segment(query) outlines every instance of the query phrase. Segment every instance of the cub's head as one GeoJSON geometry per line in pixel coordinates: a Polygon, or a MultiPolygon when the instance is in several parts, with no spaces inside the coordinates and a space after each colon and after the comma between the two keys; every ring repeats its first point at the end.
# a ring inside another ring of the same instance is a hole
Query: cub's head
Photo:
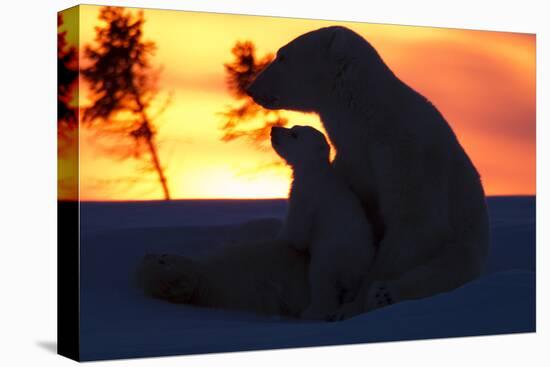
{"type": "Polygon", "coordinates": [[[295,126],[289,129],[281,127],[273,127],[271,130],[271,142],[274,149],[280,157],[284,159],[288,164],[294,168],[304,168],[312,165],[329,164],[329,159],[330,147],[323,134],[319,131],[309,126],[295,126]]]}
{"type": "Polygon", "coordinates": [[[190,259],[179,255],[164,254],[160,255],[152,254],[148,254],[143,258],[136,275],[136,281],[138,286],[143,289],[145,294],[153,297],[165,299],[171,302],[178,303],[194,303],[198,294],[199,280],[199,274],[197,264],[190,259]]]}
{"type": "Polygon", "coordinates": [[[321,108],[327,104],[334,93],[335,85],[354,76],[350,66],[359,60],[362,64],[369,63],[370,58],[379,58],[375,50],[360,36],[347,28],[336,26],[316,30],[300,36],[278,50],[275,58],[257,77],[247,88],[247,93],[253,98],[255,102],[268,109],[285,109],[306,112],[320,112],[321,108]],[[371,56],[369,48],[373,51],[371,56]]]}

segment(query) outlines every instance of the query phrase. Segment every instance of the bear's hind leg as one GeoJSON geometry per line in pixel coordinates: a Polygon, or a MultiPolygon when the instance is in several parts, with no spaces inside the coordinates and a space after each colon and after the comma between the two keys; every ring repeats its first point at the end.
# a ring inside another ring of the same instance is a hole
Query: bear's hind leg
{"type": "Polygon", "coordinates": [[[152,254],[148,254],[143,259],[138,269],[136,279],[139,287],[143,289],[146,294],[157,298],[161,298],[176,303],[192,303],[198,291],[199,281],[199,274],[195,262],[183,256],[167,254],[158,255],[152,254]]]}
{"type": "Polygon", "coordinates": [[[367,276],[357,297],[353,302],[344,304],[334,313],[327,318],[332,321],[342,320],[383,307],[403,301],[428,297],[457,288],[479,277],[481,273],[484,258],[475,250],[475,246],[468,247],[448,246],[444,251],[425,263],[407,272],[392,278],[378,278],[372,273],[367,276]]]}
{"type": "MultiPolygon", "coordinates": [[[[432,296],[443,292],[450,291],[463,285],[468,282],[478,278],[481,274],[485,257],[477,251],[477,246],[448,246],[444,251],[434,258],[427,262],[393,279],[383,280],[379,284],[386,284],[388,288],[394,290],[393,301],[398,302],[403,300],[416,299],[432,296]]],[[[375,301],[370,293],[371,298],[367,300],[367,309],[372,309],[375,301]]]]}

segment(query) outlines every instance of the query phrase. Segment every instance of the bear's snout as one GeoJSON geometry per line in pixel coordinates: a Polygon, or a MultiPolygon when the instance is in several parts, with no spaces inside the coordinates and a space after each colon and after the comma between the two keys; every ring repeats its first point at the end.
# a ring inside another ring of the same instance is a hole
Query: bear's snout
{"type": "Polygon", "coordinates": [[[246,94],[252,98],[252,99],[256,100],[258,93],[257,89],[255,85],[256,85],[255,81],[254,81],[248,85],[245,89],[246,94]]]}
{"type": "Polygon", "coordinates": [[[245,89],[246,94],[252,98],[255,102],[265,108],[273,107],[278,102],[279,98],[275,95],[274,95],[259,91],[257,86],[258,84],[257,80],[249,84],[245,89]]]}
{"type": "Polygon", "coordinates": [[[267,108],[274,107],[274,104],[278,101],[278,97],[271,95],[264,94],[260,94],[258,95],[252,95],[253,100],[257,103],[261,105],[262,107],[267,108]]]}
{"type": "Polygon", "coordinates": [[[253,98],[254,96],[254,87],[253,89],[254,82],[250,83],[244,88],[245,93],[249,96],[253,98]]]}
{"type": "Polygon", "coordinates": [[[270,136],[271,138],[272,144],[277,145],[279,144],[281,137],[282,132],[285,130],[284,128],[275,126],[271,128],[270,136]]]}

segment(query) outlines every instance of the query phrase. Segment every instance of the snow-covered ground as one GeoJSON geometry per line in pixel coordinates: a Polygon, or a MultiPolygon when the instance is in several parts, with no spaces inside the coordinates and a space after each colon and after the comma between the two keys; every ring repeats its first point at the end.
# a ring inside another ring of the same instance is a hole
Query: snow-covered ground
{"type": "Polygon", "coordinates": [[[130,203],[81,203],[81,359],[87,360],[264,349],[433,338],[535,331],[535,197],[496,197],[488,199],[491,222],[492,246],[486,276],[451,292],[421,300],[405,302],[344,321],[332,323],[290,320],[277,317],[264,317],[249,313],[198,308],[147,298],[132,283],[132,276],[136,265],[143,254],[164,252],[195,256],[206,254],[225,240],[247,236],[240,224],[260,218],[282,218],[287,207],[284,200],[238,201],[185,201],[130,203]]]}

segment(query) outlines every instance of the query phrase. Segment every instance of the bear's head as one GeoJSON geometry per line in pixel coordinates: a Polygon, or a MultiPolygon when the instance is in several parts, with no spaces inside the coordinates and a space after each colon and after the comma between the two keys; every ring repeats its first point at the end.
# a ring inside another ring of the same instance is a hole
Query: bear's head
{"type": "Polygon", "coordinates": [[[329,160],[330,147],[324,135],[319,131],[309,126],[295,126],[289,129],[281,127],[273,127],[271,130],[271,142],[274,149],[280,157],[284,159],[287,163],[295,169],[306,168],[314,165],[317,166],[330,163],[329,160]]]}
{"type": "Polygon", "coordinates": [[[374,70],[379,69],[377,64],[383,63],[375,50],[369,43],[356,33],[346,28],[338,26],[333,26],[316,30],[300,36],[278,50],[275,58],[256,78],[247,88],[247,93],[253,98],[255,102],[267,109],[284,109],[305,112],[320,112],[334,96],[334,91],[339,85],[355,78],[357,73],[356,63],[369,67],[374,70]]]}
{"type": "Polygon", "coordinates": [[[193,303],[198,293],[199,281],[199,274],[197,265],[193,260],[179,255],[165,254],[160,255],[148,254],[143,258],[136,275],[136,280],[139,287],[143,289],[145,294],[153,297],[160,298],[176,303],[193,303]]]}

